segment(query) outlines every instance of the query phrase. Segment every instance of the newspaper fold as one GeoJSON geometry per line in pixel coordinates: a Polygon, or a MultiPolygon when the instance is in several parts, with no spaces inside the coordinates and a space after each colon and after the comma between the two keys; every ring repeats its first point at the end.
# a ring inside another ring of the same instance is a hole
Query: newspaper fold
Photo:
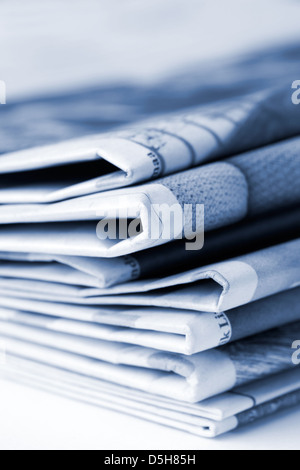
{"type": "Polygon", "coordinates": [[[0,275],[4,277],[11,277],[41,280],[66,284],[103,288],[110,287],[140,278],[156,277],[158,273],[163,277],[227,259],[279,244],[300,236],[300,209],[296,207],[280,213],[273,213],[245,221],[207,233],[205,237],[205,243],[201,251],[187,251],[185,241],[179,241],[123,257],[108,259],[102,258],[81,257],[57,255],[47,255],[40,253],[0,252],[0,275]]]}
{"type": "Polygon", "coordinates": [[[3,227],[1,231],[0,251],[31,251],[69,255],[104,257],[115,257],[129,254],[169,242],[182,237],[199,242],[200,246],[188,247],[192,250],[199,250],[203,245],[203,232],[235,223],[249,215],[254,215],[289,206],[300,202],[300,160],[298,156],[300,149],[300,138],[298,138],[229,159],[170,176],[142,186],[87,196],[49,205],[5,205],[0,208],[0,224],[39,223],[20,227],[3,227]],[[122,220],[139,222],[132,234],[127,226],[122,228],[116,227],[122,220]],[[113,230],[99,229],[102,218],[107,223],[114,221],[113,230]],[[41,222],[60,222],[42,226],[41,222]]]}
{"type": "Polygon", "coordinates": [[[212,350],[189,356],[159,351],[148,348],[105,341],[88,339],[56,332],[50,332],[42,329],[0,321],[1,340],[5,347],[5,353],[43,362],[68,370],[156,394],[183,401],[194,403],[230,390],[236,387],[295,367],[292,358],[292,345],[296,339],[300,337],[300,322],[280,328],[212,350]]]}
{"type": "Polygon", "coordinates": [[[83,257],[78,257],[54,255],[46,255],[14,253],[0,253],[0,265],[0,276],[2,277],[40,280],[65,284],[101,288],[105,288],[117,284],[121,284],[136,279],[139,275],[140,269],[138,263],[129,257],[107,259],[83,257]]]}
{"type": "Polygon", "coordinates": [[[97,308],[5,297],[1,295],[0,302],[0,320],[41,328],[54,332],[60,332],[87,338],[127,343],[175,353],[190,355],[207,350],[259,333],[300,320],[299,306],[300,300],[300,287],[247,305],[224,313],[196,313],[186,310],[147,308],[97,308]]]}
{"type": "Polygon", "coordinates": [[[299,134],[299,109],[291,103],[290,90],[285,88],[277,90],[268,90],[239,98],[231,98],[223,102],[190,110],[139,124],[134,128],[106,134],[85,137],[49,146],[30,149],[0,156],[0,174],[12,174],[14,178],[4,178],[0,194],[0,203],[23,203],[52,202],[84,195],[123,187],[181,171],[198,165],[265,145],[299,134]]]}
{"type": "Polygon", "coordinates": [[[300,400],[299,391],[300,385],[299,370],[285,372],[240,388],[193,405],[166,399],[94,379],[33,362],[7,355],[7,365],[0,368],[0,377],[26,385],[98,406],[106,408],[204,437],[212,438],[263,417],[290,406],[298,404],[300,400]]]}
{"type": "Polygon", "coordinates": [[[14,297],[82,305],[93,305],[97,306],[114,305],[146,306],[181,309],[204,312],[223,312],[246,304],[296,287],[300,285],[300,238],[289,242],[208,266],[160,279],[135,281],[106,289],[88,288],[51,282],[12,278],[0,278],[0,294],[6,297],[14,297]]]}
{"type": "MultiPolygon", "coordinates": [[[[233,225],[209,232],[205,234],[205,242],[203,248],[198,251],[186,250],[186,241],[178,241],[133,254],[126,258],[128,266],[128,276],[133,275],[142,278],[156,277],[159,271],[160,276],[170,275],[235,257],[282,243],[295,238],[300,238],[300,208],[298,206],[291,209],[251,218],[233,225]]],[[[121,265],[124,258],[120,258],[121,265]]]]}

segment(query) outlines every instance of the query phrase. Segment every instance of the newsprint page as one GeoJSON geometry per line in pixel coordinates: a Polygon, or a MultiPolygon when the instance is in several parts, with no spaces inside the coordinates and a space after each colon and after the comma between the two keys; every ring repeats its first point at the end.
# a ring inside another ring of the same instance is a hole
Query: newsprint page
{"type": "Polygon", "coordinates": [[[102,0],[0,0],[0,450],[100,450],[100,464],[108,468],[113,466],[137,469],[169,465],[200,468],[202,451],[247,450],[300,450],[300,1],[292,0],[102,0]]]}

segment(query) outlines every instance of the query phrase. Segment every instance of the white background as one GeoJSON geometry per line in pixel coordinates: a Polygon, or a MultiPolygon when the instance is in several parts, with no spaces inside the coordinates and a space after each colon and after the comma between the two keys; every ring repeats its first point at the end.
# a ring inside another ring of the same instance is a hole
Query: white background
{"type": "Polygon", "coordinates": [[[63,450],[74,450],[78,449],[91,450],[194,450],[247,450],[258,450],[262,449],[273,450],[298,450],[300,446],[300,406],[289,410],[213,440],[204,439],[124,415],[60,397],[12,383],[0,381],[0,449],[63,450]]]}

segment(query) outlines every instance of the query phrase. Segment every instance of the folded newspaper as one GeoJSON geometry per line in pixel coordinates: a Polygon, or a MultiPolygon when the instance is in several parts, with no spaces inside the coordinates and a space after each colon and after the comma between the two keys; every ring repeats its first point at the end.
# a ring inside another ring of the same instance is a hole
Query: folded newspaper
{"type": "Polygon", "coordinates": [[[180,114],[169,115],[164,119],[160,117],[137,125],[134,129],[123,130],[112,133],[86,137],[49,146],[7,154],[0,157],[0,174],[12,174],[12,179],[5,176],[0,194],[0,203],[22,203],[51,202],[123,187],[175,173],[198,165],[269,144],[279,140],[298,135],[300,130],[299,120],[300,110],[292,104],[290,90],[285,87],[284,89],[268,90],[218,103],[197,109],[188,110],[180,114]],[[55,171],[47,171],[57,167],[62,167],[55,171]]]}
{"type": "MultiPolygon", "coordinates": [[[[240,89],[230,79],[222,100],[217,96],[206,106],[204,96],[197,101],[201,106],[161,115],[132,109],[118,124],[140,120],[133,125],[44,147],[31,148],[0,156],[0,377],[5,378],[206,437],[214,437],[277,411],[300,403],[299,361],[293,361],[293,346],[300,336],[300,185],[300,107],[292,104],[290,87],[253,92],[264,87],[240,79],[240,89]],[[114,226],[115,237],[109,236],[114,226]]],[[[94,110],[92,122],[81,114],[73,118],[83,135],[91,132],[91,125],[98,120],[100,132],[118,123],[103,125],[107,113],[94,110]]],[[[1,149],[29,147],[24,124],[14,143],[5,137],[1,149]]],[[[46,130],[56,138],[77,135],[75,123],[62,126],[57,122],[56,128],[46,130]]],[[[184,100],[177,110],[193,103],[184,100]]],[[[120,114],[119,102],[114,115],[120,114]]]]}
{"type": "Polygon", "coordinates": [[[300,322],[295,323],[257,335],[214,349],[189,356],[160,351],[148,348],[107,341],[95,340],[29,326],[0,320],[0,339],[5,349],[6,354],[19,356],[45,363],[81,374],[90,376],[155,394],[182,401],[194,403],[230,390],[235,387],[296,367],[292,359],[292,346],[295,340],[300,334],[300,322]]]}
{"type": "Polygon", "coordinates": [[[207,233],[205,237],[205,243],[202,249],[197,251],[186,250],[186,241],[178,241],[158,247],[122,257],[107,259],[102,258],[80,257],[38,253],[0,252],[0,275],[4,277],[13,277],[24,278],[101,288],[105,288],[124,283],[141,278],[160,277],[182,272],[255,251],[288,241],[294,238],[300,238],[300,210],[298,206],[282,212],[274,212],[207,233]]]}
{"type": "Polygon", "coordinates": [[[7,365],[0,367],[0,377],[73,399],[83,401],[96,406],[110,409],[125,414],[200,436],[210,438],[220,435],[282,410],[300,404],[300,382],[299,369],[282,373],[233,390],[193,405],[149,394],[88,377],[57,368],[48,365],[22,359],[15,356],[7,356],[7,365]]]}
{"type": "Polygon", "coordinates": [[[226,312],[216,313],[204,312],[200,314],[185,310],[150,308],[98,308],[23,299],[19,299],[15,297],[0,297],[0,320],[41,328],[54,332],[60,332],[87,338],[105,340],[142,346],[165,351],[190,355],[207,350],[280,326],[300,320],[299,308],[300,294],[300,288],[296,288],[256,302],[226,312]]]}
{"type": "MultiPolygon", "coordinates": [[[[74,304],[104,306],[105,305],[123,305],[187,309],[200,312],[219,312],[226,311],[268,296],[294,288],[300,285],[300,238],[289,242],[201,268],[163,278],[135,281],[105,289],[90,288],[53,282],[14,277],[0,277],[0,295],[12,297],[51,301],[74,304]]],[[[17,276],[19,271],[14,271],[17,276]]]]}
{"type": "Polygon", "coordinates": [[[300,202],[300,187],[298,183],[300,175],[300,139],[296,138],[229,159],[170,176],[146,185],[77,198],[55,204],[7,205],[0,207],[0,223],[5,224],[27,223],[24,227],[8,226],[1,228],[0,251],[38,252],[70,255],[102,257],[113,257],[125,255],[166,243],[178,238],[196,239],[198,243],[194,250],[203,247],[203,232],[235,223],[250,215],[265,213],[271,210],[284,208],[300,202]],[[115,222],[123,219],[137,221],[131,233],[126,224],[119,232],[115,222]],[[106,232],[106,223],[113,221],[114,234],[106,232]],[[170,222],[170,210],[174,211],[174,223],[170,222]],[[168,209],[167,216],[162,211],[163,207],[168,209]],[[59,222],[46,225],[40,222],[59,222]],[[98,224],[103,218],[105,223],[98,224]]]}

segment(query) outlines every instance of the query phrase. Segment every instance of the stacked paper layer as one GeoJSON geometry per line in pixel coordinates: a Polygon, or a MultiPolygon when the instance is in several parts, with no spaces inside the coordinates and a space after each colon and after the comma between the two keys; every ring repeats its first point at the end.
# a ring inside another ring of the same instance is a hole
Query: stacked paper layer
{"type": "Polygon", "coordinates": [[[300,402],[300,378],[296,351],[300,335],[300,108],[291,103],[290,90],[282,89],[262,91],[139,123],[132,128],[0,156],[0,323],[1,375],[10,379],[199,435],[213,437],[300,402]],[[137,235],[102,239],[97,230],[98,222],[107,218],[117,223],[125,212],[130,220],[138,219],[141,229],[137,235]],[[154,208],[158,206],[178,207],[181,215],[189,208],[188,217],[179,217],[168,239],[163,236],[168,224],[154,208]],[[199,225],[195,210],[199,204],[203,209],[203,220],[199,225]],[[203,240],[197,249],[191,247],[193,238],[203,240]]]}

